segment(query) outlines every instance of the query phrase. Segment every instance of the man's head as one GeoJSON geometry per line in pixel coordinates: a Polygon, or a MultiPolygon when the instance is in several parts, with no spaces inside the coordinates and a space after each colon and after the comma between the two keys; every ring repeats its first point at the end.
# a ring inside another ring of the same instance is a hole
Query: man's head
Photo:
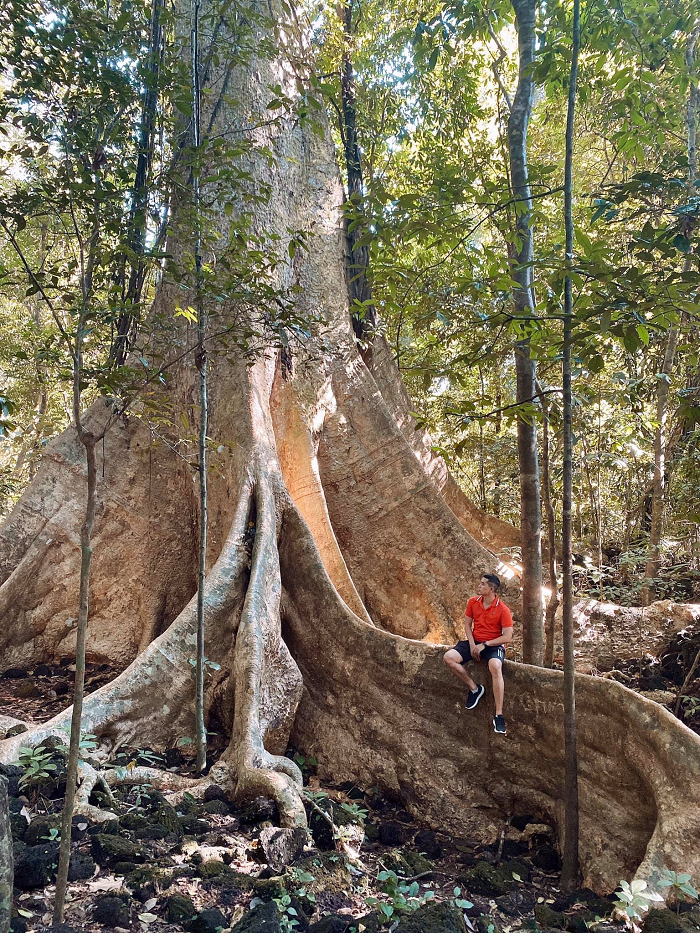
{"type": "Polygon", "coordinates": [[[499,578],[494,574],[486,573],[481,576],[478,588],[480,595],[486,595],[490,592],[496,594],[501,584],[499,578]]]}

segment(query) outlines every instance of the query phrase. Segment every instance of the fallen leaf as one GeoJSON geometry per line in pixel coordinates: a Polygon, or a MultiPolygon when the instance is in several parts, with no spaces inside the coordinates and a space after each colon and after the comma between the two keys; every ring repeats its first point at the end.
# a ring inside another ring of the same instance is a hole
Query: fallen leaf
{"type": "Polygon", "coordinates": [[[157,915],[147,912],[138,915],[138,919],[145,923],[150,924],[158,919],[157,915]]]}
{"type": "Polygon", "coordinates": [[[122,881],[114,877],[105,877],[103,878],[99,878],[93,881],[88,881],[87,884],[88,889],[93,892],[116,890],[122,888],[122,881]]]}
{"type": "Polygon", "coordinates": [[[151,911],[153,907],[155,907],[157,903],[158,899],[155,897],[149,899],[144,903],[144,907],[146,911],[151,911]]]}

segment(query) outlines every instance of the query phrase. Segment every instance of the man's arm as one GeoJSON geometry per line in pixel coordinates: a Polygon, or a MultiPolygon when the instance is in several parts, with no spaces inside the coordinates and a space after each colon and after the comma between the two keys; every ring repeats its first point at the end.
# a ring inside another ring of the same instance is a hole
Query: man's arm
{"type": "Polygon", "coordinates": [[[513,635],[513,629],[512,625],[502,629],[502,635],[498,638],[490,639],[484,643],[484,646],[491,647],[495,647],[503,645],[506,645],[512,641],[513,635]]]}
{"type": "Polygon", "coordinates": [[[465,630],[468,641],[473,652],[475,644],[472,627],[473,622],[473,618],[465,614],[465,630]]]}

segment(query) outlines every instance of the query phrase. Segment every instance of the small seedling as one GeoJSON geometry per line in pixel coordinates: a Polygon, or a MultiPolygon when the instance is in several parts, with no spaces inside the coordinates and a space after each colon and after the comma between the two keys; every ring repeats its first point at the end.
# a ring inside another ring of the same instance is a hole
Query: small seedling
{"type": "Polygon", "coordinates": [[[651,902],[663,902],[664,898],[659,894],[649,889],[645,880],[637,879],[629,883],[623,879],[620,883],[620,888],[616,893],[618,899],[615,903],[615,907],[626,914],[631,920],[640,919],[648,912],[651,902]]]}

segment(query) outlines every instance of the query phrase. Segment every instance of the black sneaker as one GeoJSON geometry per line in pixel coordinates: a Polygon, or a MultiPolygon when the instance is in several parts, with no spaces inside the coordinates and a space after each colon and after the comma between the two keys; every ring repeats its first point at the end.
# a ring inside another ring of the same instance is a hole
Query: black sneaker
{"type": "Polygon", "coordinates": [[[505,718],[500,714],[495,716],[493,720],[494,732],[497,734],[505,735],[507,734],[505,718]]]}
{"type": "Polygon", "coordinates": [[[485,691],[484,685],[479,685],[475,691],[469,691],[465,703],[465,709],[471,710],[475,708],[485,691]]]}

